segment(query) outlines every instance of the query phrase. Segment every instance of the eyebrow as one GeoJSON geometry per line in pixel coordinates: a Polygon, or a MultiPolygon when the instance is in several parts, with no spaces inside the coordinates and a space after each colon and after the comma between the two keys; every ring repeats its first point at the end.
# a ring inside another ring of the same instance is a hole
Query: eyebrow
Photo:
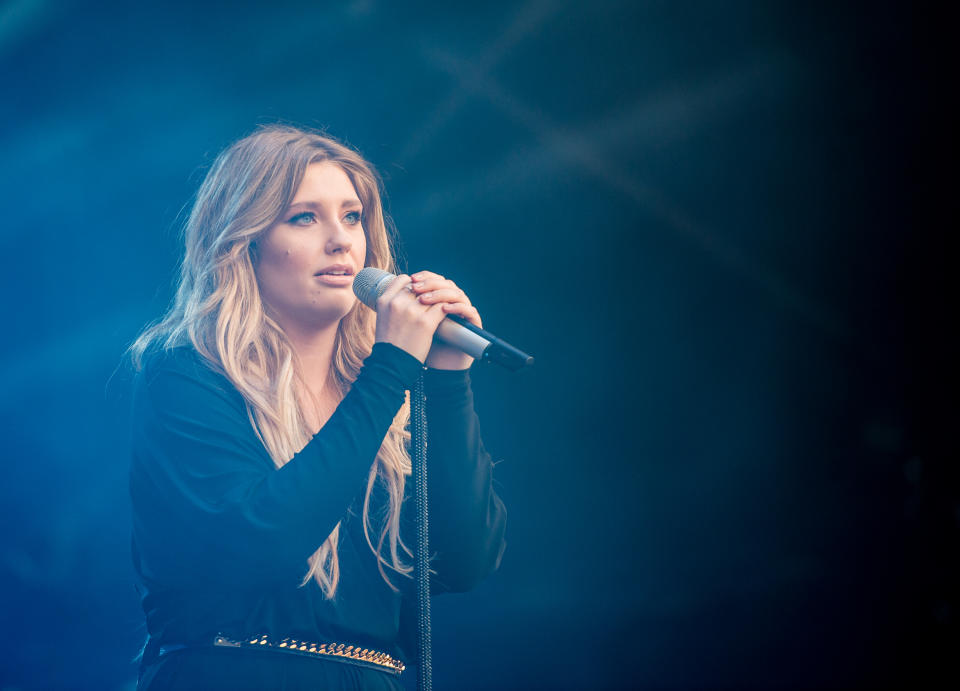
{"type": "MultiPolygon", "coordinates": [[[[319,202],[310,201],[292,202],[287,208],[291,210],[297,207],[305,207],[311,209],[323,208],[325,205],[319,202]]],[[[354,198],[342,201],[340,205],[341,209],[352,207],[358,207],[362,208],[362,204],[359,199],[354,198]]]]}

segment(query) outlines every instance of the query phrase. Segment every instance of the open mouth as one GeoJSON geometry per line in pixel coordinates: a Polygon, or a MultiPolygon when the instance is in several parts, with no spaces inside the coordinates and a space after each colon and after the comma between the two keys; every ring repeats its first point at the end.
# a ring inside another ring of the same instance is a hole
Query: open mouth
{"type": "Polygon", "coordinates": [[[316,281],[330,286],[347,287],[352,285],[354,278],[354,274],[351,269],[330,268],[316,273],[314,276],[316,281]]]}
{"type": "Polygon", "coordinates": [[[352,277],[354,273],[353,269],[346,265],[331,265],[315,273],[314,276],[330,276],[343,277],[347,276],[352,277]]]}

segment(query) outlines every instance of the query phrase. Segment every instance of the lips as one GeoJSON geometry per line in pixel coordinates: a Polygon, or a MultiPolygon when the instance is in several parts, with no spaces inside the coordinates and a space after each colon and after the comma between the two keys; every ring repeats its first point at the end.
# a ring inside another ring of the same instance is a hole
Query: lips
{"type": "Polygon", "coordinates": [[[328,286],[337,287],[344,289],[348,289],[352,285],[354,278],[354,269],[347,265],[337,264],[325,267],[314,274],[315,281],[328,286]]]}
{"type": "Polygon", "coordinates": [[[318,276],[348,276],[353,277],[354,271],[350,266],[337,264],[326,267],[318,271],[313,275],[318,276]]]}

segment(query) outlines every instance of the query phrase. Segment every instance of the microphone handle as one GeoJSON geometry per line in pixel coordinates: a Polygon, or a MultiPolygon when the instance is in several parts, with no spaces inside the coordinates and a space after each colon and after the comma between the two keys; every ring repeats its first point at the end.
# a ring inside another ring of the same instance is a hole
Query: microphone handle
{"type": "Polygon", "coordinates": [[[516,371],[533,364],[534,358],[458,315],[447,315],[437,329],[437,336],[446,343],[456,346],[468,354],[485,362],[494,362],[512,371],[516,371]],[[460,325],[463,329],[457,328],[454,324],[460,325]]]}
{"type": "MultiPolygon", "coordinates": [[[[534,358],[457,315],[446,315],[437,328],[435,338],[455,347],[474,358],[487,362],[494,362],[512,371],[516,371],[533,364],[534,358]]],[[[376,301],[397,277],[392,273],[372,267],[366,267],[358,273],[353,285],[354,294],[366,305],[376,312],[376,301]]]]}

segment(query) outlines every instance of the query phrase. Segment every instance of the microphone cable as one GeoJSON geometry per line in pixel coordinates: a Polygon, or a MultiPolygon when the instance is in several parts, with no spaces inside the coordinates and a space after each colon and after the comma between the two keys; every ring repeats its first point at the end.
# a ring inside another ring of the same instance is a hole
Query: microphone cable
{"type": "Polygon", "coordinates": [[[425,408],[426,399],[424,389],[424,370],[421,370],[411,392],[411,456],[415,495],[416,533],[417,541],[415,553],[415,584],[417,596],[418,668],[417,691],[432,691],[432,671],[429,568],[427,468],[427,424],[425,408]]]}

